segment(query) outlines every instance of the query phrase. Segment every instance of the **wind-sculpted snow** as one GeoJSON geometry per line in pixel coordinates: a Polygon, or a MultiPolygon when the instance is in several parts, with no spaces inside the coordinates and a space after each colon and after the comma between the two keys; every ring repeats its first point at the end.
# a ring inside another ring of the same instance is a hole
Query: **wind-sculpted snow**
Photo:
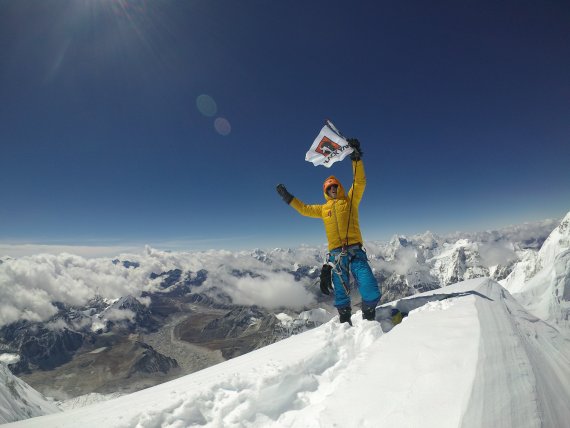
{"type": "Polygon", "coordinates": [[[521,305],[504,289],[489,281],[480,285],[479,290],[490,298],[476,300],[482,332],[478,359],[477,372],[469,407],[466,413],[463,426],[468,427],[499,426],[518,427],[567,427],[570,416],[570,343],[554,328],[525,311],[521,305]],[[496,310],[499,304],[502,310],[496,310]]]}
{"type": "Polygon", "coordinates": [[[322,390],[330,388],[347,369],[353,360],[357,358],[376,340],[382,335],[378,324],[370,323],[360,323],[358,329],[351,329],[334,323],[330,323],[310,337],[304,337],[296,343],[285,344],[282,348],[284,358],[276,358],[274,348],[267,353],[268,359],[264,359],[263,350],[257,351],[264,362],[260,365],[252,361],[235,361],[236,367],[240,369],[220,382],[213,382],[206,391],[197,394],[185,393],[177,401],[178,406],[167,413],[163,409],[145,412],[133,418],[126,426],[154,427],[163,426],[189,425],[224,426],[243,426],[250,424],[257,426],[267,426],[292,409],[302,409],[325,398],[322,390]],[[321,343],[322,348],[309,347],[308,341],[321,343]],[[297,353],[289,347],[298,348],[297,353]]]}

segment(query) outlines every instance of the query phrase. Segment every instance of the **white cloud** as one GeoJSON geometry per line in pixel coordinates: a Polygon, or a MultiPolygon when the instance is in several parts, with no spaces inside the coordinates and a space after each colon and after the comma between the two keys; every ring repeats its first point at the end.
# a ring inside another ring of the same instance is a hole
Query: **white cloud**
{"type": "Polygon", "coordinates": [[[5,354],[0,354],[0,363],[9,364],[14,364],[18,362],[20,360],[20,356],[16,354],[12,354],[4,353],[5,354]]]}
{"type": "MultiPolygon", "coordinates": [[[[137,296],[144,290],[152,289],[153,285],[149,279],[149,271],[142,269],[127,269],[119,264],[113,264],[111,259],[86,259],[79,256],[68,254],[52,255],[50,253],[13,259],[5,259],[0,266],[0,326],[22,319],[34,321],[43,321],[55,314],[57,310],[52,303],[57,301],[72,305],[82,305],[97,294],[109,298],[116,298],[130,294],[137,296]]],[[[153,264],[152,268],[159,267],[153,264]]]]}
{"type": "Polygon", "coordinates": [[[404,275],[418,267],[416,252],[415,248],[404,248],[399,248],[393,260],[388,261],[382,260],[372,260],[371,263],[377,270],[379,268],[388,272],[394,272],[400,275],[404,275]]]}
{"type": "MultiPolygon", "coordinates": [[[[249,252],[233,253],[228,251],[180,252],[162,251],[147,247],[138,254],[127,253],[107,258],[87,258],[67,253],[57,254],[42,254],[10,259],[5,258],[0,266],[0,326],[22,319],[44,321],[58,312],[52,303],[56,301],[71,305],[80,306],[96,295],[111,299],[132,295],[138,298],[145,305],[151,300],[140,298],[142,292],[156,290],[164,278],[150,279],[151,272],[157,274],[176,269],[195,272],[205,268],[208,272],[208,280],[198,291],[205,292],[214,288],[230,296],[239,304],[254,304],[270,308],[284,306],[303,308],[313,302],[314,298],[304,287],[303,283],[295,281],[292,275],[272,272],[279,269],[291,268],[296,258],[295,254],[288,254],[271,266],[254,259],[249,252]],[[234,275],[234,270],[246,272],[250,271],[262,275],[264,279],[246,277],[239,279],[234,275]],[[140,263],[138,268],[126,268],[120,263],[112,263],[114,258],[140,263]]],[[[300,257],[316,265],[308,250],[300,257]]],[[[125,319],[124,312],[119,318],[125,319]]]]}
{"type": "Polygon", "coordinates": [[[271,309],[282,307],[287,307],[299,309],[314,303],[314,296],[307,291],[301,282],[295,281],[294,277],[287,273],[279,272],[281,273],[269,273],[262,277],[251,277],[247,276],[236,280],[233,287],[227,287],[226,290],[235,303],[246,305],[256,305],[271,309]]]}
{"type": "Polygon", "coordinates": [[[57,331],[61,331],[64,329],[69,327],[66,322],[62,319],[58,319],[58,320],[53,321],[46,324],[45,326],[48,330],[57,331]]]}
{"type": "Polygon", "coordinates": [[[99,257],[110,257],[123,252],[127,252],[140,251],[140,248],[129,246],[96,246],[74,245],[59,245],[37,244],[30,243],[26,244],[0,243],[0,258],[9,257],[16,258],[41,254],[47,254],[58,255],[62,253],[69,253],[88,258],[99,257]]]}
{"type": "Polygon", "coordinates": [[[133,321],[135,317],[135,313],[131,310],[125,309],[110,308],[102,314],[102,318],[111,321],[122,321],[124,320],[133,321]]]}
{"type": "Polygon", "coordinates": [[[393,268],[396,273],[403,275],[410,271],[414,267],[418,266],[417,259],[416,250],[413,248],[403,248],[398,251],[397,258],[393,263],[393,268]]]}
{"type": "Polygon", "coordinates": [[[137,300],[143,305],[147,307],[149,307],[152,301],[152,299],[148,296],[144,297],[138,297],[138,299],[137,300]]]}
{"type": "Polygon", "coordinates": [[[488,267],[499,265],[505,265],[512,261],[517,259],[517,256],[512,246],[512,244],[503,242],[495,242],[491,243],[487,243],[479,245],[479,251],[483,264],[488,267]]]}
{"type": "MultiPolygon", "coordinates": [[[[176,269],[195,272],[204,269],[208,271],[208,279],[197,291],[206,292],[214,290],[229,295],[237,304],[254,304],[269,308],[288,307],[302,308],[310,306],[314,301],[314,296],[303,282],[295,281],[292,275],[278,271],[293,269],[294,263],[320,267],[325,247],[301,247],[290,250],[277,249],[267,252],[273,263],[267,264],[253,258],[251,252],[243,251],[238,253],[221,250],[213,250],[198,252],[174,252],[162,251],[146,246],[143,251],[119,253],[119,247],[75,247],[8,245],[0,243],[0,326],[22,319],[45,321],[58,312],[53,302],[80,306],[96,295],[111,299],[132,295],[140,299],[142,291],[155,291],[164,278],[150,279],[151,272],[157,274],[176,269]],[[115,258],[125,261],[137,262],[141,267],[127,269],[120,263],[112,263],[115,258]],[[260,276],[256,277],[246,274],[240,278],[236,277],[234,269],[246,273],[250,271],[260,276]],[[29,255],[34,251],[42,251],[41,254],[29,255]],[[98,258],[95,254],[105,254],[98,258]]],[[[480,249],[482,260],[488,266],[506,263],[515,257],[513,247],[500,243],[506,241],[496,232],[484,232],[485,243],[480,249]]],[[[386,262],[379,258],[372,257],[371,263],[376,269],[381,268],[401,274],[407,273],[418,265],[414,248],[399,248],[393,260],[386,262]]],[[[531,239],[537,235],[543,235],[552,225],[552,221],[546,221],[539,224],[515,226],[507,230],[507,235],[519,239],[531,239]]],[[[371,243],[371,254],[381,254],[387,250],[387,245],[371,243]]],[[[143,300],[143,304],[149,304],[149,299],[143,300]]]]}
{"type": "Polygon", "coordinates": [[[528,240],[536,240],[545,239],[551,232],[555,228],[560,224],[560,219],[548,219],[541,221],[509,226],[495,230],[491,230],[480,232],[458,232],[446,235],[444,238],[450,243],[462,238],[467,238],[473,241],[488,242],[493,242],[498,240],[519,243],[523,243],[528,240]]]}

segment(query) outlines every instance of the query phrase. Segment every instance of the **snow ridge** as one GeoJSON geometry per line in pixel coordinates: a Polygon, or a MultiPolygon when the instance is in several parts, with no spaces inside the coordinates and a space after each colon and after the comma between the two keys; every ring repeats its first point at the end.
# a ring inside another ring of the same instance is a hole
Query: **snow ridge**
{"type": "Polygon", "coordinates": [[[501,426],[518,427],[561,427],[567,425],[570,414],[570,386],[567,381],[570,377],[570,343],[553,327],[530,314],[505,290],[491,281],[481,285],[480,291],[490,299],[477,299],[476,305],[481,325],[481,336],[476,375],[469,407],[463,420],[463,427],[501,426]],[[502,310],[497,310],[496,301],[502,310]]]}

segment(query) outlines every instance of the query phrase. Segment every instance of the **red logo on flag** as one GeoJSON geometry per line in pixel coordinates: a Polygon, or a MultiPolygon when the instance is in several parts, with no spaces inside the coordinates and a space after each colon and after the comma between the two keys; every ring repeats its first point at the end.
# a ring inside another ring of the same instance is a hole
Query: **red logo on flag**
{"type": "Polygon", "coordinates": [[[316,148],[315,151],[326,157],[330,155],[332,153],[339,149],[341,149],[341,146],[329,139],[328,137],[324,136],[316,148]]]}

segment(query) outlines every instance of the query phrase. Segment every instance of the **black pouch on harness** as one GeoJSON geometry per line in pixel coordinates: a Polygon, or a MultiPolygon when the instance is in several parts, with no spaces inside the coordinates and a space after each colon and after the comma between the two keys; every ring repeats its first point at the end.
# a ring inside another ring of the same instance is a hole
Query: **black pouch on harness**
{"type": "Polygon", "coordinates": [[[332,268],[329,264],[324,264],[321,270],[320,279],[320,288],[323,294],[328,295],[330,295],[330,291],[334,290],[331,284],[332,280],[332,268]]]}

